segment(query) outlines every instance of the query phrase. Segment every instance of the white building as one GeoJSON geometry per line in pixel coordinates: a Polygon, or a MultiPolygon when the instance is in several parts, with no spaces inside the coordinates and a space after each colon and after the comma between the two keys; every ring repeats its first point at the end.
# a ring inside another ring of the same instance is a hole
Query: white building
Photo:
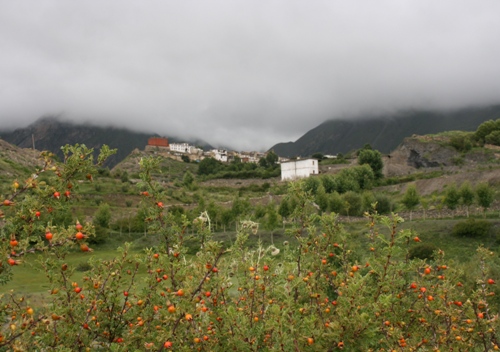
{"type": "Polygon", "coordinates": [[[170,144],[170,151],[173,152],[183,153],[188,154],[201,155],[203,152],[203,150],[194,146],[190,145],[187,143],[174,143],[170,144]]]}
{"type": "Polygon", "coordinates": [[[213,157],[215,159],[222,162],[227,162],[228,160],[228,155],[227,150],[218,149],[214,149],[210,151],[210,153],[213,157]]]}
{"type": "Polygon", "coordinates": [[[292,180],[296,179],[309,177],[310,175],[319,174],[318,160],[314,159],[305,159],[303,160],[299,160],[281,163],[281,180],[292,180]]]}
{"type": "Polygon", "coordinates": [[[170,151],[177,152],[185,153],[189,153],[189,151],[191,147],[188,143],[170,143],[170,151]]]}

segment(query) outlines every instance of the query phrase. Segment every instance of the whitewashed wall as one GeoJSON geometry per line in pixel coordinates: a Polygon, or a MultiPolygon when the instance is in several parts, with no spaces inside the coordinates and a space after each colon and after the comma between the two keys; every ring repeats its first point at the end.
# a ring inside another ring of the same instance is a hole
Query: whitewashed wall
{"type": "Polygon", "coordinates": [[[318,161],[315,159],[307,159],[301,160],[287,162],[281,164],[281,180],[291,180],[295,179],[308,177],[312,174],[318,174],[319,171],[318,166],[318,161]]]}

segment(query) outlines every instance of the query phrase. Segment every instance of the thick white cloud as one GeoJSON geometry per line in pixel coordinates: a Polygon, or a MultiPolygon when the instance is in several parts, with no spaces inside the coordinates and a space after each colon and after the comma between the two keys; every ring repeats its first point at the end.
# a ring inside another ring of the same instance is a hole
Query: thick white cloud
{"type": "Polygon", "coordinates": [[[423,0],[403,1],[305,1],[291,0],[269,1],[201,1],[62,1],[0,1],[0,128],[23,126],[46,114],[63,114],[67,119],[120,126],[171,136],[199,137],[209,142],[239,149],[265,149],[278,142],[292,140],[326,119],[414,108],[446,109],[500,102],[500,20],[500,1],[423,0]]]}

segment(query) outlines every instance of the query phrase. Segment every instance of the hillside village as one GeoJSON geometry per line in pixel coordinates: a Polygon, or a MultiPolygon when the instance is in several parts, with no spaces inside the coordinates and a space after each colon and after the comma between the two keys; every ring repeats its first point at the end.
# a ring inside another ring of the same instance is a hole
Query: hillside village
{"type": "MultiPolygon", "coordinates": [[[[185,142],[181,143],[169,143],[168,138],[164,137],[150,137],[145,150],[150,152],[181,161],[189,159],[189,161],[198,162],[205,158],[210,157],[222,162],[230,162],[238,158],[244,163],[258,163],[261,158],[265,157],[267,153],[251,151],[253,152],[244,152],[230,151],[223,149],[213,149],[205,151],[201,148],[185,142]]],[[[280,158],[281,163],[289,160],[285,158],[280,158]]]]}
{"type": "MultiPolygon", "coordinates": [[[[223,149],[215,149],[204,151],[203,149],[188,143],[170,143],[166,137],[150,137],[144,151],[149,152],[180,161],[199,162],[206,158],[213,158],[218,161],[225,163],[232,162],[238,158],[243,163],[258,163],[261,159],[266,157],[268,153],[256,152],[246,152],[230,151],[223,149]]],[[[315,159],[291,160],[288,158],[278,157],[278,162],[281,166],[281,180],[289,180],[306,177],[319,174],[318,161],[315,159]]]]}

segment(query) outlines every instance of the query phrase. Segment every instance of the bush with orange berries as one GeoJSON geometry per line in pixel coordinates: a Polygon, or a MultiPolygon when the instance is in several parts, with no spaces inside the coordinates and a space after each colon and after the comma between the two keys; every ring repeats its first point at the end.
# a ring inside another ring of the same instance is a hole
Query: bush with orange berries
{"type": "Polygon", "coordinates": [[[1,300],[0,350],[99,350],[123,351],[140,350],[259,351],[263,350],[298,351],[340,351],[439,350],[486,351],[498,348],[498,307],[492,303],[496,287],[495,278],[491,277],[489,266],[495,255],[483,247],[477,250],[478,272],[474,286],[465,287],[462,283],[463,273],[445,260],[443,252],[438,252],[432,261],[410,258],[408,252],[416,234],[398,229],[402,219],[396,215],[387,217],[368,213],[367,252],[357,253],[348,233],[334,214],[318,214],[312,198],[302,182],[291,183],[287,197],[294,197],[296,205],[291,216],[296,221],[286,234],[295,238],[298,245],[247,247],[247,238],[258,231],[258,224],[248,220],[242,222],[236,237],[231,244],[214,241],[211,231],[211,219],[205,212],[191,222],[185,217],[178,221],[162,204],[166,204],[166,191],[152,177],[159,164],[157,159],[142,159],[141,189],[147,189],[143,201],[147,206],[146,220],[148,232],[162,236],[161,245],[134,256],[126,243],[119,251],[120,255],[108,261],[90,261],[91,269],[80,283],[72,279],[73,270],[64,259],[73,248],[89,252],[85,236],[92,236],[92,225],[51,226],[50,215],[76,199],[54,198],[53,192],[62,192],[75,177],[94,173],[89,151],[82,146],[66,147],[68,153],[63,164],[52,164],[49,157],[40,173],[53,171],[57,177],[52,183],[37,184],[35,176],[17,190],[10,199],[15,205],[6,209],[2,225],[1,249],[3,258],[0,275],[4,283],[9,280],[9,265],[20,265],[20,259],[29,252],[43,252],[47,254],[41,264],[51,287],[51,303],[46,306],[34,307],[14,293],[6,295],[1,300]],[[187,241],[198,243],[199,249],[195,256],[188,254],[187,241]]]}

